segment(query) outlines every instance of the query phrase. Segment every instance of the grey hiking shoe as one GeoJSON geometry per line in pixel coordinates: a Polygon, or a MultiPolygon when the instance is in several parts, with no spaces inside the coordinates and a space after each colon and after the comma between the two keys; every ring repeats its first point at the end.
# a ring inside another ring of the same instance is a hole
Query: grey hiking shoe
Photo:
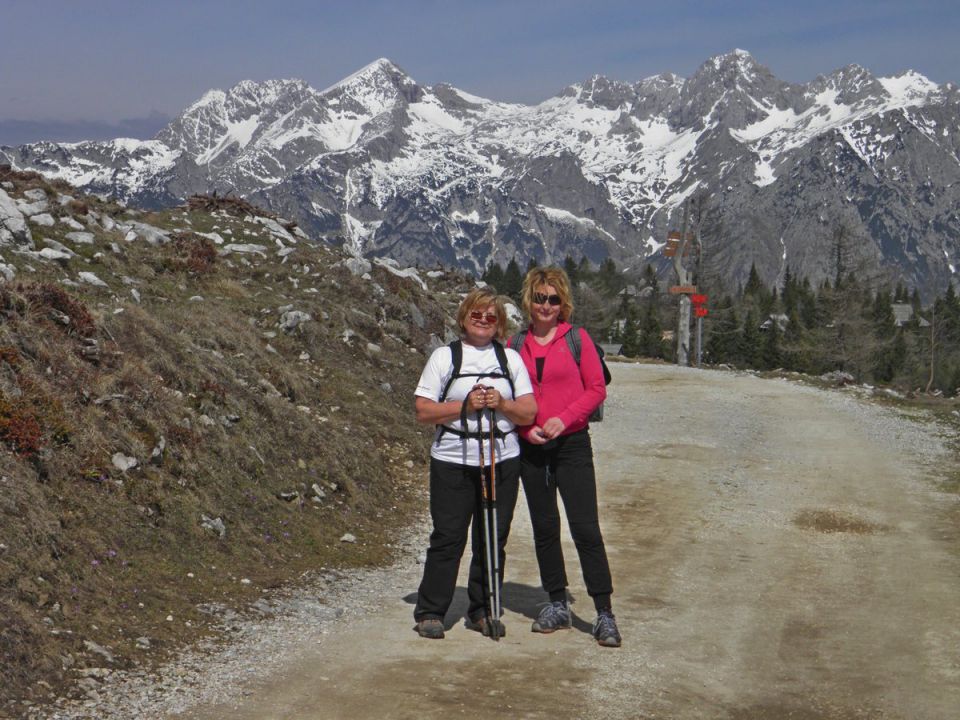
{"type": "Polygon", "coordinates": [[[599,611],[596,619],[594,623],[592,633],[599,645],[606,647],[620,647],[622,639],[617,627],[616,621],[612,611],[608,609],[604,609],[599,611]]]}
{"type": "Polygon", "coordinates": [[[432,639],[443,639],[445,635],[442,621],[437,618],[423,618],[417,622],[416,630],[421,637],[432,639]]]}
{"type": "Polygon", "coordinates": [[[541,610],[537,618],[533,623],[531,629],[534,632],[545,633],[551,633],[560,629],[569,629],[572,625],[572,617],[568,606],[565,601],[553,601],[546,604],[541,610]]]}
{"type": "Polygon", "coordinates": [[[506,633],[505,626],[501,620],[495,620],[489,623],[486,616],[481,616],[475,620],[471,618],[467,617],[465,621],[465,626],[467,629],[479,632],[485,637],[491,637],[491,625],[496,622],[497,633],[497,637],[501,638],[505,637],[506,633]]]}

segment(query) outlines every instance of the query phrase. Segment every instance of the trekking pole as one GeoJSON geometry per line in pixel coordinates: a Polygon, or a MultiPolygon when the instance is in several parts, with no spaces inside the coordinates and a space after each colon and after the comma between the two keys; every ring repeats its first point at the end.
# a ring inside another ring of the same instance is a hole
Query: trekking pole
{"type": "Polygon", "coordinates": [[[483,517],[483,540],[486,564],[487,594],[487,622],[490,629],[490,637],[495,640],[499,640],[499,629],[495,615],[496,611],[496,600],[495,596],[498,578],[494,577],[494,562],[493,558],[498,557],[498,549],[496,543],[496,534],[491,538],[492,525],[495,521],[495,516],[491,512],[490,495],[486,480],[482,425],[482,410],[478,410],[477,415],[480,464],[481,501],[483,517]]]}
{"type": "Polygon", "coordinates": [[[493,561],[494,591],[493,595],[494,615],[494,624],[491,631],[496,633],[495,639],[499,639],[499,619],[501,615],[501,595],[499,557],[499,542],[497,512],[495,475],[496,459],[496,444],[495,427],[496,413],[491,408],[490,416],[490,503],[492,522],[492,537],[494,550],[493,561]]]}

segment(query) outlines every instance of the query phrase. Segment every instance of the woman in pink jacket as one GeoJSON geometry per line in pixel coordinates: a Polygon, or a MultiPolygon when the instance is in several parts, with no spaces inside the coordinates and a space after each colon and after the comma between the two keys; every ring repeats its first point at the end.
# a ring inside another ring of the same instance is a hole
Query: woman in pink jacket
{"type": "Polygon", "coordinates": [[[534,268],[527,273],[522,289],[522,304],[531,322],[525,334],[512,338],[530,376],[538,409],[533,425],[520,428],[521,454],[521,478],[532,522],[536,551],[542,584],[550,599],[532,625],[533,632],[550,633],[573,625],[567,598],[567,579],[561,544],[557,492],[562,497],[566,516],[579,557],[585,585],[598,613],[592,632],[600,646],[619,647],[622,641],[611,606],[612,582],[598,517],[597,493],[588,418],[607,396],[601,362],[595,345],[585,330],[570,325],[573,307],[569,278],[559,267],[534,268]],[[580,362],[578,366],[565,334],[580,332],[580,362]]]}

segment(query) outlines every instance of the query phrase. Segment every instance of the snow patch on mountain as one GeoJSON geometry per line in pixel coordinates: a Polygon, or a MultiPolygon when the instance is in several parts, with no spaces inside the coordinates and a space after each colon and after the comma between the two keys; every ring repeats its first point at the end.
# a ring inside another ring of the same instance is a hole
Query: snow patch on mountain
{"type": "Polygon", "coordinates": [[[566,210],[539,205],[538,208],[545,216],[553,222],[563,224],[580,225],[592,230],[598,231],[606,236],[610,239],[616,242],[616,238],[589,218],[578,216],[566,210]]]}
{"type": "Polygon", "coordinates": [[[244,149],[249,143],[259,126],[259,115],[254,115],[246,119],[235,122],[226,121],[226,132],[217,143],[195,159],[197,165],[206,165],[210,163],[229,147],[236,144],[240,150],[244,149]]]}
{"type": "Polygon", "coordinates": [[[930,95],[939,92],[939,87],[924,76],[910,69],[898,76],[877,78],[879,82],[890,97],[888,107],[892,108],[909,106],[926,103],[930,95]]]}

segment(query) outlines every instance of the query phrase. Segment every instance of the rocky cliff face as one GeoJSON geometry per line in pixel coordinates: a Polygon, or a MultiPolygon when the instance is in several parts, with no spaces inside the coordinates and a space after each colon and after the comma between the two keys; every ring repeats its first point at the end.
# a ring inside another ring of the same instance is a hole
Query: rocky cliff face
{"type": "Polygon", "coordinates": [[[144,207],[168,206],[199,192],[235,193],[298,221],[308,233],[367,256],[390,256],[402,263],[443,264],[478,271],[491,261],[560,261],[567,254],[597,260],[609,255],[634,267],[648,261],[667,267],[660,253],[668,229],[678,227],[683,201],[695,194],[706,194],[710,206],[704,226],[710,269],[732,285],[744,280],[752,262],[770,283],[788,267],[816,281],[832,275],[832,238],[840,224],[847,228],[861,263],[887,270],[922,288],[944,286],[958,265],[960,226],[955,216],[960,175],[960,97],[954,85],[937,86],[914,72],[881,79],[854,65],[801,86],[780,81],[743,50],[711,58],[688,80],[665,74],[630,84],[596,76],[534,106],[499,103],[470,95],[448,85],[421,86],[391,62],[381,59],[321,93],[300,81],[243,82],[227,91],[211,90],[152,140],[28,145],[0,150],[9,163],[144,207]]]}

